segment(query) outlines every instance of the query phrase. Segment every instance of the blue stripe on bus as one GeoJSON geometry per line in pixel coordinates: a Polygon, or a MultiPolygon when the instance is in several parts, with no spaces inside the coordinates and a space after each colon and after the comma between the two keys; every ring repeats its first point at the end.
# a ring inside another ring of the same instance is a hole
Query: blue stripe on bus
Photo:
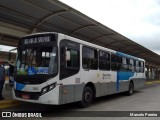
{"type": "Polygon", "coordinates": [[[21,91],[25,86],[25,84],[17,83],[16,84],[16,90],[20,90],[21,91]]]}
{"type": "Polygon", "coordinates": [[[116,52],[116,55],[123,57],[130,58],[131,59],[138,60],[138,58],[124,53],[120,52],[116,52]]]}
{"type": "Polygon", "coordinates": [[[130,72],[118,71],[117,74],[117,78],[116,89],[118,92],[119,88],[119,81],[124,80],[130,80],[128,79],[134,75],[134,72],[130,72]]]}

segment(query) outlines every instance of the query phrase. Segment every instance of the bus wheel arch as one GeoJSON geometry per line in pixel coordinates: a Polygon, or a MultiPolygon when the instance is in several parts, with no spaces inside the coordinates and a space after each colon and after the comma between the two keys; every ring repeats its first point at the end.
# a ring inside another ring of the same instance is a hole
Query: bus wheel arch
{"type": "Polygon", "coordinates": [[[96,90],[94,84],[90,82],[88,83],[84,86],[84,88],[82,94],[82,99],[79,103],[80,107],[84,108],[90,106],[92,104],[93,100],[95,97],[96,90]]]}

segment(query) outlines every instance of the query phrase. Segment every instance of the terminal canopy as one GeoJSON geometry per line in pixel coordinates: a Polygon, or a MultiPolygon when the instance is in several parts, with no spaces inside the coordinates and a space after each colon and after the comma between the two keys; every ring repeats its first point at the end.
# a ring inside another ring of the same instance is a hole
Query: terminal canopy
{"type": "Polygon", "coordinates": [[[0,3],[0,44],[4,44],[16,46],[18,41],[20,37],[30,33],[41,32],[58,32],[66,34],[86,41],[96,44],[122,52],[129,54],[145,59],[148,63],[150,62],[160,66],[160,56],[148,49],[136,43],[122,35],[111,29],[94,20],[72,8],[66,5],[59,1],[55,0],[1,0],[0,3]]]}

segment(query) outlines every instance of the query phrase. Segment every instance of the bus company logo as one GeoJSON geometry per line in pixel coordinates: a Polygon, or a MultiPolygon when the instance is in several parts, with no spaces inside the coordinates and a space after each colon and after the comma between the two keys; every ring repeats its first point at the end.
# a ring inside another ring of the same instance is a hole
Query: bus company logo
{"type": "Polygon", "coordinates": [[[2,112],[2,117],[11,117],[11,112],[2,112]]]}
{"type": "Polygon", "coordinates": [[[2,112],[2,116],[0,117],[6,117],[4,118],[9,117],[15,117],[15,118],[19,117],[23,118],[24,117],[42,117],[41,113],[26,113],[12,112],[2,112]]]}

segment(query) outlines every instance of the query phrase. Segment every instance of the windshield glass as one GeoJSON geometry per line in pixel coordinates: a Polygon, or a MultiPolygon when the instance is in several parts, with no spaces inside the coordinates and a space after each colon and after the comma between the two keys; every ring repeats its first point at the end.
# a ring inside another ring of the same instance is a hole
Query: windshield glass
{"type": "Polygon", "coordinates": [[[18,55],[16,65],[16,71],[17,75],[28,75],[43,74],[47,74],[49,75],[57,73],[57,47],[46,46],[42,45],[44,46],[39,46],[23,48],[22,47],[18,49],[18,55]]]}

